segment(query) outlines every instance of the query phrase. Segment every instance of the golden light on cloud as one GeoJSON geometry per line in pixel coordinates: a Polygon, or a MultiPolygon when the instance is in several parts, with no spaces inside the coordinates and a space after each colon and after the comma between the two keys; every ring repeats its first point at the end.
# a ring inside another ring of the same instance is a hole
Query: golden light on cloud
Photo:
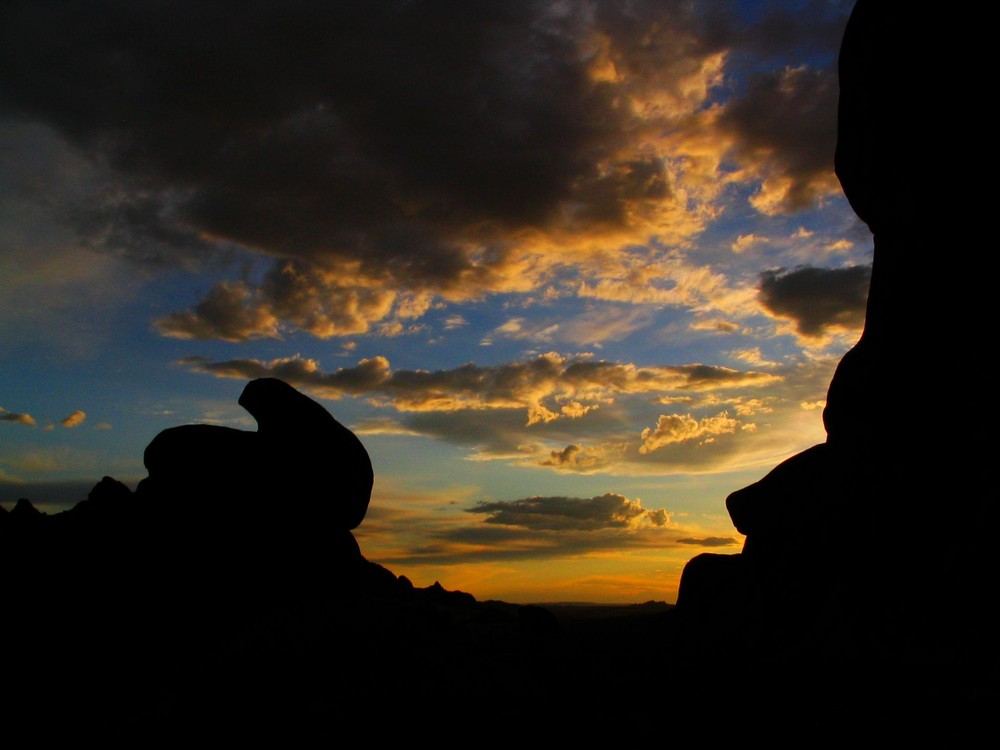
{"type": "Polygon", "coordinates": [[[64,428],[75,428],[84,422],[86,418],[86,413],[80,410],[76,410],[61,420],[60,423],[64,428]]]}
{"type": "Polygon", "coordinates": [[[639,367],[635,365],[596,360],[589,356],[568,357],[551,351],[532,359],[489,367],[469,364],[449,370],[429,371],[392,371],[386,357],[362,359],[357,366],[324,374],[315,360],[297,357],[268,361],[246,360],[212,363],[193,357],[179,362],[194,370],[226,378],[277,377],[331,399],[347,395],[367,396],[377,403],[404,412],[446,412],[463,410],[526,409],[529,424],[543,423],[562,418],[581,418],[599,405],[609,403],[619,394],[656,394],[673,391],[709,392],[725,388],[766,386],[781,381],[781,375],[714,366],[696,365],[639,367]]]}
{"type": "Polygon", "coordinates": [[[690,414],[659,415],[656,427],[644,429],[641,434],[643,442],[639,449],[640,453],[650,453],[670,444],[706,438],[710,439],[717,435],[733,433],[740,425],[739,421],[730,417],[726,411],[715,416],[695,420],[690,414]]]}
{"type": "Polygon", "coordinates": [[[0,422],[8,422],[16,424],[20,424],[30,426],[36,426],[36,420],[30,414],[11,412],[0,407],[0,422]]]}
{"type": "Polygon", "coordinates": [[[819,409],[837,357],[861,331],[871,252],[834,176],[838,33],[848,11],[836,3],[778,4],[762,13],[737,4],[555,2],[465,5],[459,25],[420,5],[294,3],[240,20],[215,3],[193,17],[114,5],[65,36],[30,8],[7,15],[34,33],[7,32],[8,55],[24,64],[0,68],[1,87],[12,106],[0,123],[0,271],[12,293],[0,296],[0,346],[48,363],[57,338],[81,359],[71,373],[13,368],[0,430],[13,447],[0,456],[0,473],[59,479],[125,466],[137,476],[149,431],[192,421],[254,429],[252,419],[218,394],[250,378],[276,377],[322,401],[380,457],[375,501],[358,537],[374,560],[472,592],[592,593],[603,600],[668,590],[693,551],[734,546],[725,521],[686,518],[666,488],[707,486],[698,503],[735,472],[766,467],[825,435],[819,409]],[[38,418],[43,393],[88,393],[87,413],[61,411],[38,418]],[[487,522],[465,508],[497,501],[497,520],[530,515],[535,526],[487,522]],[[608,497],[628,514],[643,497],[639,521],[615,525],[599,513],[608,497]],[[226,54],[195,56],[176,39],[223,40],[226,54]],[[267,18],[310,31],[322,46],[273,33],[267,18]],[[154,380],[150,372],[181,355],[181,369],[154,380]],[[448,487],[455,470],[483,487],[448,487]],[[552,487],[571,487],[583,497],[555,499],[552,487]],[[567,520],[597,528],[539,528],[567,520]],[[191,371],[233,380],[228,384],[188,376],[191,371]],[[394,64],[386,49],[404,53],[407,65],[394,64]]]}
{"type": "MultiPolygon", "coordinates": [[[[628,448],[626,443],[611,443],[586,446],[577,444],[571,444],[560,450],[550,450],[546,459],[538,461],[536,465],[550,468],[559,471],[583,474],[607,470],[620,463],[628,448]]],[[[521,463],[528,465],[535,463],[521,460],[521,463]]]]}
{"type": "Polygon", "coordinates": [[[827,244],[824,248],[827,252],[841,252],[850,250],[854,246],[854,242],[846,239],[840,239],[827,244]]]}
{"type": "Polygon", "coordinates": [[[746,235],[739,235],[736,240],[731,246],[733,253],[742,253],[748,249],[761,244],[767,244],[771,241],[767,238],[750,233],[746,235]]]}

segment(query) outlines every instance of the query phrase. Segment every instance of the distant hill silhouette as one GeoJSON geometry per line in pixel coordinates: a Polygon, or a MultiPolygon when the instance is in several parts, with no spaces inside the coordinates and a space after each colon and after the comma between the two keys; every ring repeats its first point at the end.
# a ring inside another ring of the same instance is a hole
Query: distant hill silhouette
{"type": "Polygon", "coordinates": [[[251,380],[239,400],[259,423],[255,432],[203,425],[178,426],[156,435],[143,456],[149,474],[134,491],[105,476],[77,506],[56,515],[41,514],[26,498],[0,516],[3,645],[0,738],[9,747],[99,743],[136,747],[247,743],[286,747],[401,740],[450,746],[515,742],[740,743],[761,739],[806,745],[944,735],[951,746],[971,743],[994,722],[998,697],[997,556],[989,546],[996,528],[996,505],[987,473],[990,442],[982,433],[932,429],[918,398],[929,396],[947,367],[961,388],[986,388],[986,368],[948,334],[964,322],[985,338],[988,274],[950,264],[953,283],[941,283],[934,263],[951,245],[984,241],[982,219],[940,192],[959,172],[944,146],[962,142],[962,118],[929,94],[951,61],[928,50],[929,39],[964,37],[968,19],[955,13],[917,11],[909,3],[860,0],[847,27],[841,55],[841,99],[836,167],[849,201],[875,235],[875,254],[864,334],[835,371],[824,413],[828,440],[788,460],[725,501],[735,527],[748,538],[740,555],[698,555],[686,565],[676,608],[658,602],[629,608],[543,607],[484,601],[438,584],[423,588],[364,558],[351,532],[365,519],[374,476],[363,444],[320,405],[278,379],[251,380]],[[923,350],[931,317],[946,327],[935,351],[923,350]],[[940,506],[959,526],[942,529],[940,506]]]}

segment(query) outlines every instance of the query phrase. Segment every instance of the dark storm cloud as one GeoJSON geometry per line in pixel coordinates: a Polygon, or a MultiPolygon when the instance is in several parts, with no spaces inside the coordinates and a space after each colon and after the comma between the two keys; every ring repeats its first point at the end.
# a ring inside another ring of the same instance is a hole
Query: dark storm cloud
{"type": "MultiPolygon", "coordinates": [[[[641,502],[613,493],[607,493],[601,496],[589,498],[555,497],[534,497],[504,502],[480,502],[468,510],[469,513],[486,514],[485,523],[542,530],[557,530],[561,529],[588,530],[633,527],[644,517],[655,512],[643,508],[641,502]]],[[[660,516],[653,516],[653,525],[664,526],[665,520],[660,516]]]]}
{"type": "Polygon", "coordinates": [[[743,96],[726,107],[720,119],[721,128],[737,137],[736,153],[740,161],[753,165],[762,172],[765,182],[761,192],[753,199],[756,206],[765,213],[792,212],[809,207],[820,197],[840,189],[833,173],[833,158],[836,142],[837,103],[839,91],[835,66],[821,69],[791,68],[759,74],[743,96]]]}
{"type": "MultiPolygon", "coordinates": [[[[406,264],[420,259],[391,253],[390,240],[441,225],[487,220],[509,225],[540,224],[613,143],[621,118],[606,96],[589,84],[577,44],[577,19],[544,3],[390,2],[205,3],[49,2],[6,3],[0,25],[0,62],[4,109],[47,121],[72,143],[109,162],[146,189],[182,191],[178,217],[205,232],[280,254],[374,256],[406,264]],[[377,219],[388,234],[377,238],[369,232],[377,219]]],[[[428,236],[421,244],[452,275],[467,265],[460,255],[428,236]]]]}
{"type": "MultiPolygon", "coordinates": [[[[663,136],[703,108],[730,46],[758,56],[767,43],[815,34],[830,14],[811,3],[792,14],[764,16],[748,29],[737,21],[738,4],[541,2],[468,3],[463,0],[243,3],[11,0],[0,7],[0,109],[5,116],[44,124],[87,159],[100,176],[100,188],[72,206],[53,207],[71,215],[84,243],[150,266],[228,255],[240,247],[273,260],[263,280],[227,280],[191,309],[159,319],[159,331],[170,336],[241,341],[295,328],[323,337],[367,332],[403,305],[416,317],[422,308],[397,295],[411,291],[467,300],[492,291],[518,289],[545,277],[561,252],[572,257],[579,238],[614,237],[613,243],[648,241],[650,228],[672,226],[681,238],[701,230],[700,220],[685,221],[667,170],[663,136]],[[527,271],[517,243],[544,239],[546,261],[527,271]]],[[[795,179],[782,200],[791,206],[815,188],[806,148],[813,135],[783,140],[790,115],[810,117],[807,83],[763,79],[754,93],[783,108],[783,117],[760,123],[749,95],[727,115],[726,127],[747,142],[736,147],[759,170],[795,179]]]]}
{"type": "Polygon", "coordinates": [[[836,269],[807,267],[789,271],[779,270],[762,273],[759,291],[759,301],[765,309],[775,316],[792,320],[801,336],[820,337],[832,328],[857,329],[863,327],[872,266],[865,265],[836,269]]]}

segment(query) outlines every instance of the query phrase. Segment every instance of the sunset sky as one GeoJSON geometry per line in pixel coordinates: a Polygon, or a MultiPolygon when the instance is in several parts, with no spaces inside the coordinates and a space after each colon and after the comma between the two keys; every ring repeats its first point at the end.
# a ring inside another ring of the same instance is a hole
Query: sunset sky
{"type": "MultiPolygon", "coordinates": [[[[236,399],[251,377],[278,376],[317,399],[363,439],[376,471],[371,507],[356,535],[365,556],[414,581],[513,602],[674,600],[682,566],[700,551],[738,553],[742,543],[725,510],[725,498],[791,455],[824,439],[820,412],[834,366],[861,333],[871,257],[871,235],[847,204],[833,171],[837,97],[836,54],[852,2],[595,1],[131,2],[6,1],[0,8],[0,503],[9,508],[23,496],[50,514],[71,506],[106,474],[134,486],[144,475],[142,449],[163,428],[197,422],[256,429],[236,399]]],[[[289,497],[274,513],[298,512],[289,497]]]]}

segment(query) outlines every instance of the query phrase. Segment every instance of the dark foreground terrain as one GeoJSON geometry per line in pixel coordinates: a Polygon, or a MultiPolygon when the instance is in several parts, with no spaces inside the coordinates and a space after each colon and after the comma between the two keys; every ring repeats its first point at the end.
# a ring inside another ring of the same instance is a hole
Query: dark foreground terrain
{"type": "Polygon", "coordinates": [[[102,622],[97,612],[63,613],[76,621],[53,626],[48,643],[17,627],[16,613],[5,622],[4,747],[63,746],[91,741],[133,747],[262,742],[274,747],[307,747],[403,740],[449,747],[481,743],[588,740],[611,737],[628,744],[645,741],[716,745],[755,738],[811,745],[879,738],[943,737],[960,747],[993,727],[998,715],[997,676],[968,663],[873,656],[863,643],[835,644],[815,637],[745,660],[732,650],[737,635],[699,630],[671,605],[658,602],[616,607],[577,605],[524,606],[477,599],[436,585],[421,589],[371,563],[365,592],[353,597],[320,596],[290,600],[200,630],[194,611],[187,623],[175,622],[176,638],[157,628],[155,644],[130,622],[102,622]]]}
{"type": "Polygon", "coordinates": [[[621,608],[526,606],[486,601],[436,585],[422,589],[365,559],[352,534],[367,512],[374,474],[363,444],[320,405],[282,381],[259,379],[248,383],[239,401],[259,423],[256,433],[208,425],[185,425],[160,432],[143,455],[149,474],[134,493],[108,477],[74,509],[46,519],[26,502],[0,516],[0,622],[3,628],[2,747],[76,745],[309,747],[394,742],[437,747],[578,742],[681,747],[746,743],[803,747],[868,744],[970,747],[992,741],[1000,716],[1000,620],[997,616],[995,438],[986,419],[935,430],[945,384],[971,394],[990,393],[996,376],[991,358],[967,350],[967,340],[990,340],[996,282],[979,268],[993,231],[990,192],[951,189],[981,183],[981,164],[963,150],[991,141],[990,120],[964,110],[986,90],[983,69],[966,61],[983,25],[966,7],[858,0],[841,49],[836,173],[856,214],[872,231],[875,246],[864,333],[833,375],[823,416],[828,440],[785,461],[760,481],[729,496],[726,509],[747,543],[739,555],[699,554],[684,568],[676,607],[652,603],[621,608]],[[937,350],[927,351],[926,331],[944,332],[937,350]],[[944,249],[957,258],[949,266],[930,261],[944,249]],[[961,43],[961,54],[944,54],[942,40],[961,43]]]}

